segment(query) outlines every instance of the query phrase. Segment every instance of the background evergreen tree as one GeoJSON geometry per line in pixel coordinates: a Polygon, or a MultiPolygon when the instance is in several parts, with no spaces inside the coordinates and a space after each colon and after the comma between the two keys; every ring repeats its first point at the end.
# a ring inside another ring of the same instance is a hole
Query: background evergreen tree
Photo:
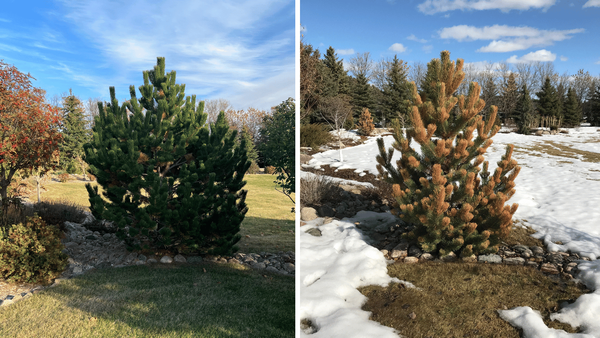
{"type": "Polygon", "coordinates": [[[486,103],[486,105],[482,111],[483,119],[485,121],[487,121],[488,117],[486,114],[489,110],[491,106],[498,106],[499,102],[498,97],[499,91],[498,93],[498,88],[495,81],[493,76],[487,76],[484,81],[482,86],[482,90],[481,97],[486,103]]]}
{"type": "MultiPolygon", "coordinates": [[[[498,109],[501,113],[502,119],[501,123],[505,123],[509,119],[514,119],[514,112],[518,98],[518,88],[516,82],[516,78],[515,73],[510,73],[508,77],[502,86],[501,96],[498,109]]],[[[499,118],[496,123],[499,124],[500,122],[499,118]]]]}
{"type": "Polygon", "coordinates": [[[373,102],[371,94],[370,85],[366,76],[362,74],[358,74],[355,81],[355,85],[353,94],[352,98],[353,112],[354,112],[352,118],[357,121],[364,108],[368,109],[372,106],[373,102]]]}
{"type": "Polygon", "coordinates": [[[401,116],[406,120],[406,118],[409,114],[410,108],[411,86],[407,79],[408,68],[403,61],[399,60],[396,54],[390,64],[390,67],[386,75],[384,89],[383,91],[385,99],[384,116],[387,121],[391,121],[401,116]]]}
{"type": "Polygon", "coordinates": [[[330,78],[326,80],[326,84],[324,87],[324,96],[335,96],[339,94],[349,94],[350,90],[349,86],[347,73],[344,69],[343,60],[338,60],[337,54],[331,45],[324,56],[323,63],[328,69],[327,75],[330,78]]]}
{"type": "Polygon", "coordinates": [[[563,109],[564,125],[568,127],[576,127],[580,125],[581,119],[581,114],[579,106],[579,102],[574,89],[570,86],[567,93],[567,97],[564,104],[563,109]]]}
{"type": "Polygon", "coordinates": [[[591,126],[600,126],[600,85],[599,85],[591,96],[589,100],[589,107],[588,122],[589,122],[591,126]]]}
{"type": "Polygon", "coordinates": [[[165,74],[165,59],[159,57],[153,70],[143,72],[144,84],[138,88],[142,97],[137,99],[134,85],[130,87],[131,99],[120,106],[115,96],[114,87],[110,87],[111,102],[105,107],[99,102],[99,114],[95,121],[92,140],[84,146],[91,173],[97,177],[98,184],[103,187],[105,200],[98,194],[98,187],[86,186],[89,194],[92,213],[96,218],[112,221],[119,228],[117,235],[126,241],[129,249],[162,247],[184,252],[196,252],[227,256],[237,250],[240,225],[247,211],[243,177],[249,166],[246,140],[242,137],[238,145],[236,141],[237,131],[230,131],[224,113],[220,113],[214,124],[206,125],[207,115],[203,111],[203,102],[197,105],[195,97],[184,96],[185,85],[176,84],[176,71],[165,74]]]}
{"type": "Polygon", "coordinates": [[[386,151],[382,138],[378,139],[380,153],[377,157],[379,171],[383,178],[393,183],[393,191],[397,203],[394,212],[414,227],[406,236],[411,242],[418,244],[425,252],[438,252],[443,256],[453,252],[464,257],[477,253],[497,252],[502,237],[508,236],[512,223],[511,219],[517,208],[516,204],[509,206],[504,204],[515,192],[514,181],[520,169],[511,157],[513,148],[510,144],[492,176],[488,171],[488,163],[482,155],[492,143],[491,139],[501,127],[494,125],[497,111],[493,106],[488,122],[484,122],[479,112],[486,104],[479,98],[480,88],[476,82],[471,83],[467,96],[453,96],[465,76],[462,70],[463,60],[451,61],[449,51],[442,51],[440,59],[434,59],[428,65],[428,100],[424,102],[413,84],[413,103],[411,121],[412,128],[403,131],[399,128],[394,128],[395,141],[392,148],[386,151]],[[392,161],[394,149],[400,151],[402,158],[398,161],[392,161]],[[421,146],[419,152],[410,146],[413,140],[421,146]],[[477,137],[473,137],[477,128],[477,137]]]}
{"type": "Polygon", "coordinates": [[[515,120],[518,129],[518,133],[528,135],[531,131],[531,125],[534,120],[534,114],[532,102],[529,92],[525,83],[522,88],[519,94],[519,98],[516,105],[514,112],[515,120]]]}
{"type": "Polygon", "coordinates": [[[82,167],[84,154],[83,145],[90,139],[90,132],[86,127],[87,123],[85,113],[85,109],[82,103],[77,97],[73,95],[71,88],[68,96],[64,97],[63,102],[63,141],[60,145],[60,164],[61,168],[69,173],[78,173],[82,172],[82,167]]]}
{"type": "Polygon", "coordinates": [[[558,110],[558,98],[556,92],[556,90],[552,84],[550,78],[546,77],[545,81],[540,91],[535,94],[538,98],[537,103],[537,109],[540,116],[545,117],[559,117],[560,113],[558,110]]]}

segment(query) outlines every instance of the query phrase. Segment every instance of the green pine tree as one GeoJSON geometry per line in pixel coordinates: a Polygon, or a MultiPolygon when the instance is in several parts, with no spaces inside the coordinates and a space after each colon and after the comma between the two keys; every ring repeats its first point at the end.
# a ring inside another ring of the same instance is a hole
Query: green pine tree
{"type": "Polygon", "coordinates": [[[407,72],[408,70],[404,62],[398,59],[396,55],[395,56],[391,63],[390,68],[386,75],[386,83],[384,87],[384,93],[385,97],[384,106],[384,116],[387,121],[391,121],[401,116],[405,119],[409,115],[410,109],[411,86],[407,79],[407,72]]]}
{"type": "Polygon", "coordinates": [[[580,125],[581,119],[581,113],[578,100],[575,91],[572,87],[569,87],[567,94],[567,97],[564,103],[563,108],[563,115],[564,119],[563,122],[566,127],[576,127],[580,125]]]}
{"type": "Polygon", "coordinates": [[[370,85],[366,76],[362,74],[358,74],[356,78],[354,91],[354,95],[352,97],[352,104],[354,108],[353,121],[357,121],[362,111],[362,110],[366,108],[368,109],[372,107],[373,103],[371,92],[370,85]]]}
{"type": "Polygon", "coordinates": [[[599,85],[591,96],[589,100],[589,105],[588,122],[589,122],[591,126],[600,126],[600,85],[599,85]]]}
{"type": "Polygon", "coordinates": [[[243,177],[249,166],[246,141],[243,137],[238,145],[236,141],[237,131],[230,132],[224,113],[220,113],[215,123],[208,125],[203,102],[197,105],[195,96],[184,96],[185,85],[176,84],[176,71],[165,74],[165,59],[159,57],[153,70],[143,72],[144,84],[138,88],[142,97],[137,98],[134,85],[130,87],[131,100],[120,105],[115,97],[115,87],[110,87],[111,102],[105,107],[99,102],[100,114],[96,117],[92,140],[84,146],[91,173],[97,177],[98,184],[104,188],[103,199],[99,194],[97,186],[86,185],[90,198],[91,210],[96,218],[112,221],[119,228],[117,235],[126,241],[129,249],[152,248],[166,248],[184,252],[195,252],[219,255],[229,255],[237,250],[240,225],[247,211],[243,177]]]}
{"type": "Polygon", "coordinates": [[[516,204],[509,206],[504,204],[515,192],[514,181],[520,170],[515,160],[511,159],[513,147],[509,145],[505,154],[492,175],[488,172],[488,164],[483,155],[492,143],[491,139],[501,127],[494,125],[497,113],[496,107],[492,107],[488,121],[484,122],[479,114],[486,103],[479,98],[481,88],[476,82],[471,83],[467,96],[453,96],[465,76],[462,70],[463,60],[451,61],[449,51],[442,51],[440,59],[434,59],[428,65],[428,77],[427,102],[417,92],[417,88],[413,85],[413,105],[411,113],[411,127],[404,131],[400,128],[394,128],[395,141],[392,148],[385,150],[383,139],[378,139],[380,153],[377,157],[379,171],[382,177],[393,184],[393,193],[397,202],[394,212],[414,228],[405,237],[410,241],[419,245],[425,252],[438,252],[442,257],[453,252],[464,257],[479,253],[497,252],[502,237],[507,236],[512,225],[511,219],[517,208],[516,204]],[[394,150],[402,152],[400,161],[392,160],[394,150]],[[420,146],[420,152],[411,146],[411,142],[420,146]]]}
{"type": "Polygon", "coordinates": [[[326,84],[324,87],[324,96],[335,96],[339,94],[349,94],[350,90],[349,89],[348,77],[347,73],[344,69],[343,60],[338,60],[337,54],[331,45],[324,56],[323,63],[329,71],[324,74],[329,78],[325,80],[326,84]]]}
{"type": "Polygon", "coordinates": [[[86,119],[84,106],[80,100],[72,94],[71,88],[68,96],[64,97],[63,102],[63,141],[60,145],[60,162],[61,168],[69,173],[76,173],[81,172],[81,165],[84,154],[83,145],[90,139],[90,133],[86,126],[86,119]]]}
{"type": "Polygon", "coordinates": [[[558,110],[558,98],[556,93],[556,89],[552,85],[550,79],[547,77],[540,91],[536,93],[538,98],[537,103],[537,109],[540,116],[545,117],[559,117],[560,113],[558,110]]]}
{"type": "Polygon", "coordinates": [[[514,112],[514,118],[518,128],[518,133],[528,135],[531,131],[531,123],[533,123],[534,118],[534,114],[532,102],[529,92],[525,83],[522,88],[519,94],[519,98],[516,105],[514,112]]]}

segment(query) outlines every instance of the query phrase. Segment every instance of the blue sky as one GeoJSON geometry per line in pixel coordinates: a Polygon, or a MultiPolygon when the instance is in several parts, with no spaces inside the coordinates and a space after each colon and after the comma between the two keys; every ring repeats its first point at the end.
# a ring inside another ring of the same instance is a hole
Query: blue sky
{"type": "Polygon", "coordinates": [[[176,70],[178,83],[186,83],[186,95],[196,94],[199,100],[225,98],[237,109],[252,107],[268,110],[289,97],[294,97],[295,9],[294,0],[189,0],[167,1],[137,0],[110,0],[92,1],[70,0],[34,1],[24,0],[3,0],[0,15],[0,59],[35,77],[34,85],[47,91],[47,98],[71,90],[84,101],[91,96],[109,100],[109,86],[114,86],[120,102],[129,98],[129,86],[134,84],[136,88],[143,84],[142,71],[152,69],[158,56],[165,56],[167,71],[176,70]]]}
{"type": "Polygon", "coordinates": [[[348,60],[357,53],[369,52],[374,61],[396,55],[409,64],[418,61],[426,63],[439,56],[442,50],[450,50],[452,59],[461,58],[467,63],[492,63],[505,61],[509,63],[539,61],[553,61],[555,69],[560,75],[566,72],[573,74],[582,68],[594,76],[600,75],[600,0],[374,0],[370,1],[360,0],[301,0],[300,22],[303,27],[304,42],[312,45],[323,53],[332,45],[339,57],[348,60]]]}

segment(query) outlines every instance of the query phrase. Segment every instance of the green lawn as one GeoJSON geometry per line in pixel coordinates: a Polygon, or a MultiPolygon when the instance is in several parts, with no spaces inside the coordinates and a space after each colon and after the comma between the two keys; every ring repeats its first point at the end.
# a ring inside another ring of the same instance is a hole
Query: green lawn
{"type": "MultiPolygon", "coordinates": [[[[227,264],[223,265],[207,262],[200,264],[161,264],[92,270],[9,306],[0,308],[0,337],[294,337],[295,278],[256,271],[240,265],[227,264]]],[[[247,175],[247,204],[249,209],[241,228],[242,239],[239,244],[241,252],[270,252],[294,250],[294,214],[290,212],[293,205],[287,197],[275,190],[274,175],[247,175]]],[[[65,183],[52,183],[47,185],[48,191],[43,193],[42,200],[67,200],[89,207],[84,182],[72,181],[65,183]]]]}
{"type": "Polygon", "coordinates": [[[0,308],[0,337],[237,337],[294,337],[294,278],[262,273],[239,266],[203,263],[195,265],[168,265],[138,266],[93,270],[9,306],[0,308]]]}
{"type": "MultiPolygon", "coordinates": [[[[274,183],[275,175],[245,175],[247,183],[245,188],[248,192],[246,200],[249,209],[241,226],[242,239],[238,244],[240,252],[249,253],[287,251],[294,251],[295,246],[294,219],[295,215],[291,211],[293,204],[288,197],[274,189],[278,186],[274,183]]],[[[43,192],[41,197],[42,201],[57,200],[63,200],[89,207],[89,199],[84,181],[71,181],[63,183],[54,182],[46,185],[47,191],[43,192]]],[[[35,200],[34,195],[30,199],[35,200]]]]}

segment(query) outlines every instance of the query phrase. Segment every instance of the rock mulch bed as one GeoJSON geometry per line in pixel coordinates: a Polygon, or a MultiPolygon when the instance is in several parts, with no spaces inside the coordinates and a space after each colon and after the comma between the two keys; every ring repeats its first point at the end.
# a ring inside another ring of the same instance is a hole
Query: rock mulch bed
{"type": "Polygon", "coordinates": [[[5,306],[28,297],[37,292],[95,268],[121,267],[133,265],[140,265],[156,263],[169,264],[174,262],[179,263],[188,263],[192,264],[206,261],[218,263],[231,263],[245,265],[251,268],[289,276],[295,276],[295,252],[259,253],[236,253],[233,257],[211,256],[190,256],[176,255],[172,257],[168,255],[156,256],[156,255],[148,257],[142,254],[127,251],[124,242],[118,239],[114,233],[107,232],[103,234],[98,231],[91,231],[81,224],[69,222],[65,222],[65,238],[61,240],[65,246],[64,252],[69,255],[67,269],[48,286],[37,286],[30,288],[19,288],[19,293],[0,296],[0,306],[5,306]]]}
{"type": "MultiPolygon", "coordinates": [[[[496,254],[481,255],[459,258],[453,253],[444,257],[437,257],[430,253],[424,253],[418,246],[409,244],[406,240],[402,239],[402,234],[410,230],[410,226],[404,224],[398,218],[396,222],[366,223],[355,222],[356,227],[360,229],[367,238],[369,243],[380,250],[391,263],[405,263],[409,264],[430,261],[450,262],[455,261],[490,264],[498,264],[525,265],[538,269],[547,275],[559,276],[566,280],[571,280],[577,271],[578,263],[590,259],[571,252],[549,252],[544,248],[539,246],[511,245],[502,245],[496,254]]],[[[301,219],[307,221],[314,219],[312,215],[317,215],[317,210],[310,208],[302,208],[301,214],[309,217],[301,219]]],[[[309,229],[306,233],[316,236],[320,236],[321,232],[318,227],[309,229]]],[[[329,223],[337,218],[319,215],[324,218],[323,224],[329,223]]]]}

